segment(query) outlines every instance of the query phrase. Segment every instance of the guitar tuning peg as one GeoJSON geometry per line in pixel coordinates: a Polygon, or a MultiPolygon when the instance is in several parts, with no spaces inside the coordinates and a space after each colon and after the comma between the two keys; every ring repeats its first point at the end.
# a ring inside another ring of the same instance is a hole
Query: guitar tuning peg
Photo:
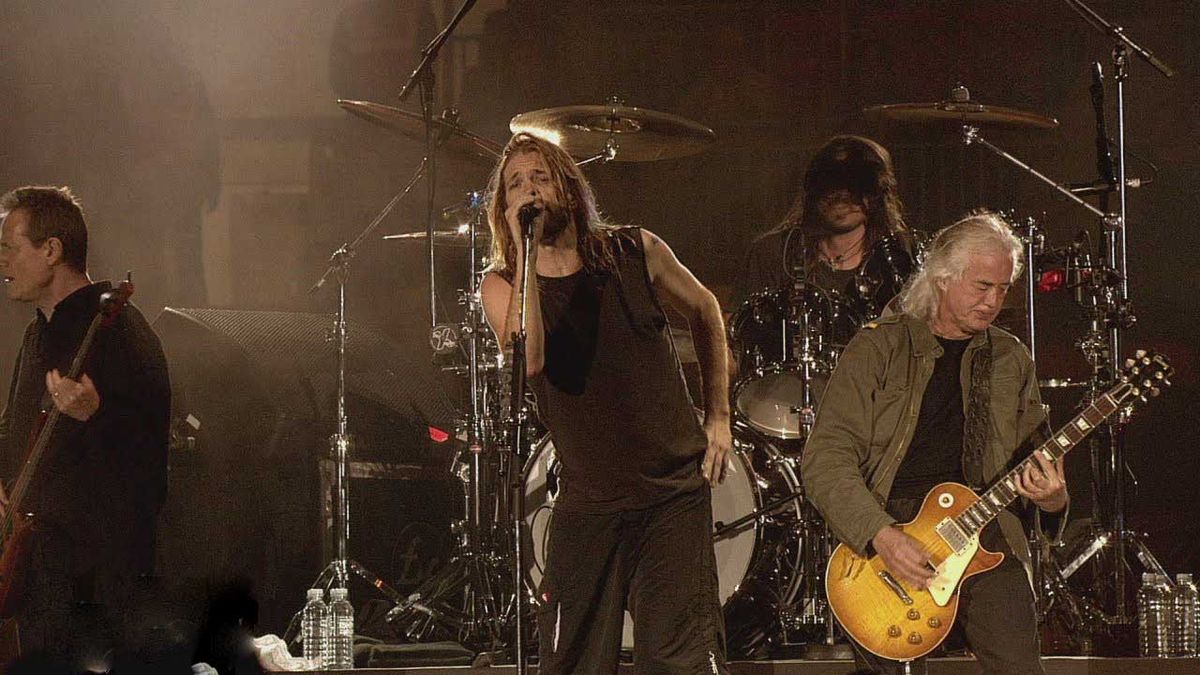
{"type": "Polygon", "coordinates": [[[1147,354],[1146,350],[1145,350],[1140,349],[1136,350],[1135,355],[1139,359],[1143,357],[1147,354]]]}
{"type": "Polygon", "coordinates": [[[1124,367],[1127,368],[1131,367],[1136,363],[1134,359],[1130,358],[1126,358],[1124,362],[1124,367]]]}
{"type": "Polygon", "coordinates": [[[1142,393],[1140,389],[1136,386],[1133,386],[1130,391],[1131,394],[1138,397],[1141,397],[1142,393]]]}
{"type": "Polygon", "coordinates": [[[1165,374],[1161,371],[1156,371],[1153,376],[1157,379],[1162,380],[1165,378],[1165,374]]]}
{"type": "Polygon", "coordinates": [[[1145,389],[1152,389],[1153,381],[1148,378],[1141,381],[1141,386],[1145,389]]]}
{"type": "Polygon", "coordinates": [[[1160,389],[1156,387],[1152,387],[1150,390],[1150,396],[1153,397],[1157,397],[1161,394],[1161,390],[1160,389]]]}

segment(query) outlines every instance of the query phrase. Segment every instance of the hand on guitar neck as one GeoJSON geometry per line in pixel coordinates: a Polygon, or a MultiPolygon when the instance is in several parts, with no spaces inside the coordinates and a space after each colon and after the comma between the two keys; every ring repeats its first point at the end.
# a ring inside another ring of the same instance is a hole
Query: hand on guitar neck
{"type": "Polygon", "coordinates": [[[1048,513],[1057,513],[1067,506],[1068,494],[1061,461],[1048,460],[1040,453],[1035,452],[1033,456],[1037,463],[1038,467],[1029,466],[1022,472],[1017,474],[1016,487],[1017,493],[1033,502],[1041,510],[1048,513]]]}
{"type": "Polygon", "coordinates": [[[57,369],[47,372],[46,379],[47,390],[51,395],[54,406],[64,414],[79,421],[87,421],[100,407],[100,398],[94,384],[87,374],[82,374],[78,381],[62,376],[57,369]]]}
{"type": "Polygon", "coordinates": [[[899,580],[918,589],[925,589],[934,575],[934,570],[929,564],[929,556],[917,540],[896,527],[888,526],[879,531],[872,540],[872,545],[887,567],[899,580]]]}

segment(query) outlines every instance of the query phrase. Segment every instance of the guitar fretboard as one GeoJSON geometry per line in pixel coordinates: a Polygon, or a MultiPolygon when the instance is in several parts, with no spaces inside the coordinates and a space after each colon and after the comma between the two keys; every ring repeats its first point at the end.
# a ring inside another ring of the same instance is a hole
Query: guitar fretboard
{"type": "Polygon", "coordinates": [[[1127,383],[1120,383],[1095,400],[1025,459],[1018,464],[983,494],[977,502],[955,518],[955,522],[967,536],[973,536],[1017,498],[1017,476],[1029,469],[1039,470],[1034,455],[1041,454],[1045,459],[1057,461],[1085,438],[1092,430],[1124,405],[1123,401],[1129,397],[1135,395],[1136,387],[1127,383]]]}

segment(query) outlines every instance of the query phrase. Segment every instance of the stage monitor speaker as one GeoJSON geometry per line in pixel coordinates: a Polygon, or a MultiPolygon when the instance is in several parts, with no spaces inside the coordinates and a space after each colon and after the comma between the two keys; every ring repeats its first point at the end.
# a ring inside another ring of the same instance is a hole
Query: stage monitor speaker
{"type": "MultiPolygon", "coordinates": [[[[205,585],[231,578],[250,579],[261,604],[263,627],[280,632],[324,563],[327,492],[322,491],[321,470],[330,457],[329,435],[335,431],[336,355],[328,337],[334,322],[329,315],[260,311],[166,308],[154,322],[168,358],[174,399],[169,491],[160,529],[160,571],[178,584],[205,585]]],[[[428,426],[453,429],[454,410],[432,383],[431,368],[377,332],[351,322],[348,356],[347,401],[354,465],[387,466],[391,472],[369,481],[351,480],[351,553],[398,588],[408,588],[423,574],[427,559],[443,557],[455,509],[461,511],[461,486],[449,473],[455,443],[432,444],[428,426]]]]}

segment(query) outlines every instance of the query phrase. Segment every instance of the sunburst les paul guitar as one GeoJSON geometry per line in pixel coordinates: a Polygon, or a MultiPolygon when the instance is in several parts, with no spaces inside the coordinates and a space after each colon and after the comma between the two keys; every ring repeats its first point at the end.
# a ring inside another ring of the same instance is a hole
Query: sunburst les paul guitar
{"type": "Polygon", "coordinates": [[[944,640],[955,622],[961,584],[965,579],[989,571],[1001,563],[1005,554],[990,552],[980,546],[979,532],[1017,497],[1016,476],[1037,464],[1032,454],[1041,454],[1045,459],[1057,461],[1111,415],[1158,393],[1170,384],[1171,367],[1161,355],[1141,350],[1124,364],[1118,384],[1100,396],[1024,460],[980,495],[957,483],[942,483],[927,494],[915,519],[898,527],[917,541],[927,553],[935,574],[927,589],[912,588],[890,572],[879,556],[861,557],[842,543],[834,550],[826,569],[826,589],[829,603],[837,619],[853,639],[876,656],[907,662],[928,654],[944,640]]]}

